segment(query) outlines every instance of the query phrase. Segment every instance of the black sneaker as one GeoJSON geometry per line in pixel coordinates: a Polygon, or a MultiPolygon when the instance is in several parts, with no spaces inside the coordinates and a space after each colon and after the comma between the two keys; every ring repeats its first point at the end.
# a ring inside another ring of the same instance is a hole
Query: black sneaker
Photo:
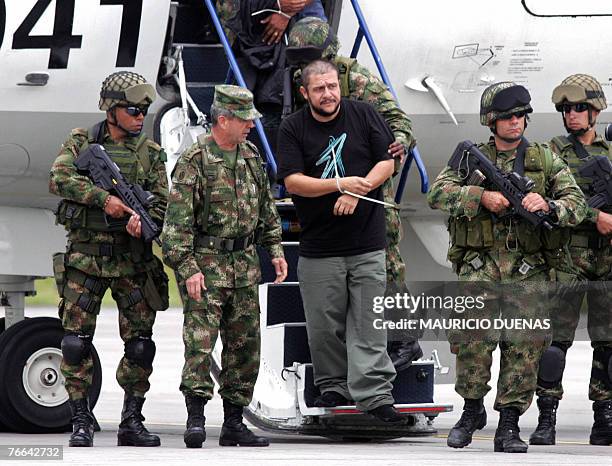
{"type": "Polygon", "coordinates": [[[327,391],[314,400],[314,407],[332,407],[350,405],[354,403],[347,399],[339,393],[334,391],[327,391]]]}
{"type": "Polygon", "coordinates": [[[392,404],[380,406],[372,410],[368,411],[368,415],[369,414],[382,421],[388,423],[401,423],[405,422],[405,418],[401,416],[399,412],[395,408],[392,404]]]}

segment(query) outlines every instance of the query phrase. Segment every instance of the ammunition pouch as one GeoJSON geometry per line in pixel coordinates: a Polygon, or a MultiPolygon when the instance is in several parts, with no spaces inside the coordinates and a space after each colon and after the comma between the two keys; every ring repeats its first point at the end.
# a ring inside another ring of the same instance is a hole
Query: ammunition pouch
{"type": "Polygon", "coordinates": [[[540,252],[543,247],[541,239],[540,240],[541,233],[540,229],[537,228],[525,221],[519,221],[515,225],[516,236],[517,238],[520,250],[525,254],[530,255],[540,252]]]}
{"type": "Polygon", "coordinates": [[[56,224],[61,224],[70,230],[84,228],[95,231],[104,232],[124,232],[127,224],[127,218],[121,219],[114,219],[106,215],[103,210],[97,207],[91,207],[67,200],[63,200],[59,203],[55,212],[56,218],[56,224]]]}
{"type": "Polygon", "coordinates": [[[55,281],[58,292],[59,297],[62,298],[63,296],[63,292],[66,281],[66,277],[65,274],[66,270],[65,265],[65,253],[60,252],[53,255],[53,269],[55,281]]]}
{"type": "Polygon", "coordinates": [[[582,231],[580,232],[572,232],[571,235],[570,245],[573,247],[597,250],[602,249],[609,245],[609,239],[600,234],[596,231],[582,231]]]}
{"type": "MultiPolygon", "coordinates": [[[[453,263],[453,269],[458,273],[461,264],[465,262],[468,254],[475,256],[479,256],[479,252],[484,252],[488,250],[492,247],[494,242],[493,235],[493,222],[489,213],[482,213],[471,219],[464,217],[449,217],[448,228],[450,240],[450,246],[447,257],[450,262],[453,263]]],[[[468,263],[472,260],[474,258],[468,258],[468,263]]]]}
{"type": "Polygon", "coordinates": [[[142,290],[146,301],[150,308],[156,312],[165,311],[169,306],[169,290],[168,285],[169,279],[163,268],[163,265],[159,259],[154,256],[146,272],[146,280],[142,290]]]}

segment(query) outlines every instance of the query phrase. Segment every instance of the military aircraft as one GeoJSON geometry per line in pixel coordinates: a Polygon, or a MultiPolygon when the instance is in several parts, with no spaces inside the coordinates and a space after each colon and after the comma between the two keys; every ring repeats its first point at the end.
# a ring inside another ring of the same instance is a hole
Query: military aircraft
{"type": "MultiPolygon", "coordinates": [[[[160,98],[152,107],[145,127],[167,150],[172,165],[181,150],[203,130],[214,84],[225,80],[229,64],[209,12],[210,1],[130,0],[102,0],[93,3],[70,0],[0,0],[0,161],[0,305],[5,311],[0,337],[0,425],[17,431],[46,432],[65,429],[70,417],[59,366],[62,331],[58,319],[40,318],[25,319],[24,297],[35,292],[34,278],[52,276],[51,255],[65,248],[65,231],[55,225],[52,210],[59,200],[48,193],[48,171],[63,140],[73,127],[87,127],[104,118],[96,106],[100,83],[111,71],[134,70],[156,84],[160,98]]],[[[338,32],[343,54],[350,55],[359,24],[354,11],[361,10],[380,54],[375,57],[363,46],[356,57],[373,71],[383,63],[400,103],[411,117],[428,174],[433,177],[443,168],[458,140],[488,138],[488,130],[478,124],[479,97],[483,89],[494,81],[513,80],[532,90],[534,113],[526,136],[533,140],[547,140],[563,128],[550,100],[551,89],[564,77],[577,71],[593,74],[608,91],[612,77],[603,59],[612,49],[612,7],[605,1],[513,0],[494,6],[487,0],[411,2],[403,0],[332,0],[324,2],[331,26],[338,32]]],[[[409,389],[401,409],[412,421],[403,432],[391,432],[379,426],[372,429],[353,409],[327,410],[312,407],[311,371],[295,283],[280,286],[262,285],[262,371],[250,409],[250,421],[269,429],[338,437],[389,436],[433,433],[432,418],[451,407],[433,404],[433,368],[439,365],[435,358],[415,364],[405,385],[428,382],[426,393],[415,399],[409,389]],[[278,316],[278,307],[288,301],[296,312],[289,316],[278,316]],[[286,341],[302,342],[290,356],[286,341]]],[[[445,257],[448,239],[443,216],[428,209],[422,191],[423,185],[413,167],[401,205],[405,235],[402,245],[409,281],[446,280],[453,277],[445,257]]],[[[97,370],[91,402],[98,397],[101,376],[97,370]]],[[[610,113],[601,114],[599,123],[606,124],[610,113]]]]}

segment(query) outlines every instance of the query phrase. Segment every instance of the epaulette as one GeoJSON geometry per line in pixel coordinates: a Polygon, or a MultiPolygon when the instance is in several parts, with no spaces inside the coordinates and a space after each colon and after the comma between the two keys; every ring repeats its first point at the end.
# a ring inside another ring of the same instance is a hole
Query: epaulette
{"type": "Polygon", "coordinates": [[[188,150],[183,153],[180,158],[184,161],[188,162],[192,160],[194,156],[201,153],[201,148],[197,141],[191,146],[190,146],[188,150]]]}

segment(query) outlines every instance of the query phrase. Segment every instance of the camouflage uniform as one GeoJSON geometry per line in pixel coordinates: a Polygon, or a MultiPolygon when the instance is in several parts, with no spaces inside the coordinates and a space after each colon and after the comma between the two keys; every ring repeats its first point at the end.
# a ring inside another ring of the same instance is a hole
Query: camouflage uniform
{"type": "MultiPolygon", "coordinates": [[[[223,343],[222,366],[219,392],[223,399],[241,407],[249,404],[257,377],[259,364],[259,325],[258,284],[261,276],[258,257],[252,238],[258,232],[258,241],[268,252],[272,258],[284,257],[281,242],[281,224],[269,187],[269,182],[255,147],[249,142],[239,144],[236,151],[223,151],[216,143],[211,134],[203,136],[179,158],[173,173],[171,193],[162,237],[164,261],[176,271],[184,307],[183,337],[185,346],[185,361],[180,389],[186,395],[195,395],[207,400],[213,397],[213,383],[210,377],[210,357],[219,332],[223,343]],[[185,281],[198,272],[204,273],[207,288],[200,303],[187,295],[185,281]],[[226,242],[228,237],[237,241],[247,238],[245,248],[234,250],[212,243],[226,242]],[[206,208],[206,195],[210,200],[206,208]]],[[[241,119],[253,119],[259,115],[252,106],[251,92],[234,86],[216,86],[214,106],[230,110],[241,119]]]]}
{"type": "Polygon", "coordinates": [[[494,214],[482,205],[483,186],[467,183],[471,176],[449,166],[440,173],[432,185],[428,197],[429,206],[449,213],[450,246],[448,256],[460,280],[460,296],[478,296],[484,299],[484,308],[471,311],[468,317],[492,323],[500,317],[508,322],[518,319],[540,323],[541,327],[526,331],[522,328],[459,330],[448,333],[451,349],[456,355],[456,378],[455,389],[465,400],[462,416],[449,433],[447,445],[454,448],[463,448],[471,443],[473,433],[486,425],[487,418],[483,400],[490,388],[492,353],[499,343],[501,353],[500,372],[494,408],[501,412],[494,440],[494,451],[523,454],[528,448],[519,435],[518,419],[529,407],[536,388],[538,363],[549,342],[547,296],[550,264],[567,261],[567,253],[559,227],[576,226],[585,216],[585,200],[567,166],[544,145],[498,136],[498,120],[521,120],[526,126],[527,114],[532,112],[529,92],[523,87],[511,82],[500,82],[487,87],[481,97],[480,122],[495,134],[488,143],[477,146],[501,171],[508,173],[516,171],[533,181],[532,191],[549,200],[549,214],[558,228],[549,232],[542,228],[534,228],[530,223],[515,215],[494,214]],[[503,151],[497,148],[504,141],[517,143],[515,149],[503,151]]]}
{"type": "MultiPolygon", "coordinates": [[[[537,294],[547,292],[544,283],[548,280],[547,265],[542,252],[527,255],[521,250],[516,233],[519,220],[515,220],[488,224],[492,229],[492,242],[484,254],[481,247],[465,248],[459,261],[453,255],[453,248],[449,252],[449,259],[455,263],[460,281],[510,283],[525,281],[523,294],[514,292],[512,287],[505,287],[502,296],[492,296],[489,289],[487,301],[502,298],[503,313],[523,318],[546,318],[547,312],[537,294]],[[532,267],[525,275],[518,271],[524,260],[532,267]],[[481,258],[482,264],[473,261],[477,257],[481,258]],[[508,248],[508,244],[515,244],[518,248],[508,248]],[[470,262],[478,265],[477,269],[470,262]]],[[[508,334],[501,336],[497,333],[491,333],[484,338],[453,345],[457,355],[457,369],[456,390],[463,398],[476,399],[482,398],[491,388],[486,384],[490,378],[491,355],[499,340],[502,353],[502,366],[495,405],[495,409],[511,406],[518,408],[522,414],[529,406],[536,386],[538,360],[547,344],[545,340],[525,342],[518,334],[508,334]]],[[[432,185],[428,197],[430,207],[448,212],[453,218],[463,218],[492,217],[479,205],[484,188],[476,186],[467,186],[455,170],[447,167],[438,176],[432,185]]],[[[530,144],[526,155],[548,152],[553,161],[550,173],[545,175],[547,188],[543,195],[556,201],[560,208],[558,214],[560,226],[575,226],[583,217],[584,201],[569,170],[559,158],[550,154],[548,146],[536,144],[530,144]]],[[[516,153],[496,152],[495,145],[491,142],[478,147],[501,169],[507,172],[512,171],[516,153]]],[[[487,316],[495,318],[498,312],[487,305],[487,316]]]]}
{"type": "MultiPolygon", "coordinates": [[[[598,216],[612,212],[609,206],[603,206],[602,212],[588,206],[585,219],[578,227],[572,230],[569,239],[569,247],[573,269],[557,275],[559,292],[553,303],[553,342],[541,358],[537,388],[539,415],[537,428],[530,437],[530,444],[553,445],[556,441],[556,412],[563,393],[562,383],[566,354],[574,339],[580,316],[583,300],[587,297],[588,313],[588,332],[593,350],[592,367],[589,388],[589,399],[593,401],[594,423],[590,437],[590,444],[603,445],[612,445],[612,314],[610,310],[610,300],[612,293],[607,285],[612,277],[612,248],[608,238],[600,234],[597,228],[598,216]]],[[[584,195],[589,199],[594,193],[592,189],[593,180],[580,175],[580,169],[596,156],[611,157],[609,144],[596,134],[594,129],[598,113],[607,107],[606,98],[600,83],[593,77],[585,74],[575,74],[566,78],[553,90],[552,101],[559,112],[568,135],[554,137],[551,141],[552,148],[568,165],[584,195]],[[586,127],[576,128],[575,123],[583,124],[586,115],[586,127]],[[581,135],[583,141],[590,141],[590,145],[583,145],[581,135]]]]}
{"type": "MultiPolygon", "coordinates": [[[[74,161],[88,142],[88,129],[75,129],[64,143],[51,169],[50,192],[65,198],[58,210],[58,220],[68,228],[68,242],[66,254],[55,258],[55,270],[64,268],[59,311],[65,331],[85,338],[90,342],[93,337],[103,295],[109,287],[118,306],[120,335],[127,348],[141,339],[151,340],[155,312],[166,309],[168,298],[167,279],[160,260],[152,254],[151,245],[129,236],[124,225],[113,231],[95,224],[95,218],[102,222],[103,207],[109,193],[94,185],[88,177],[77,173],[74,161]],[[152,307],[145,288],[153,283],[157,285],[159,296],[164,303],[155,302],[152,307]]],[[[117,163],[122,174],[129,183],[139,184],[155,196],[148,213],[158,224],[162,225],[168,194],[167,180],[164,162],[167,158],[160,146],[143,136],[126,138],[123,143],[114,143],[104,125],[100,128],[103,135],[98,141],[102,143],[113,161],[117,163]],[[150,169],[145,173],[139,153],[148,156],[150,169]],[[136,149],[143,144],[146,149],[136,149]]],[[[116,374],[118,382],[127,393],[142,396],[149,390],[149,378],[153,367],[148,363],[143,366],[125,356],[120,361],[116,374]]],[[[93,358],[89,355],[77,364],[69,364],[63,359],[61,369],[66,379],[66,388],[72,400],[83,398],[91,384],[93,372],[93,358]]]]}
{"type": "MultiPolygon", "coordinates": [[[[411,121],[407,115],[399,106],[393,95],[383,81],[354,59],[336,55],[340,44],[334,35],[330,44],[323,52],[323,57],[330,59],[338,68],[340,72],[341,96],[350,99],[368,102],[374,106],[390,127],[397,142],[402,143],[407,151],[416,144],[412,131],[411,121]]],[[[406,267],[401,255],[400,244],[403,234],[399,208],[385,208],[386,230],[387,240],[386,257],[387,295],[403,294],[409,292],[406,283],[406,267]]],[[[289,47],[296,47],[308,45],[321,46],[325,42],[329,32],[329,25],[318,18],[308,17],[296,23],[289,36],[289,47]]],[[[382,183],[384,202],[395,204],[393,182],[391,178],[382,183]]],[[[299,70],[295,77],[296,84],[302,81],[299,70]]],[[[396,158],[396,171],[400,169],[400,161],[396,158]]],[[[295,94],[299,99],[301,95],[296,89],[295,94]]],[[[393,316],[400,320],[402,316],[393,316]]],[[[412,340],[419,336],[414,335],[412,340]]]]}
{"type": "Polygon", "coordinates": [[[75,160],[92,144],[102,144],[112,161],[116,164],[127,183],[140,186],[153,195],[147,211],[155,223],[162,226],[168,195],[165,154],[161,147],[141,133],[134,133],[120,126],[116,107],[138,107],[141,111],[134,116],[126,108],[124,117],[138,118],[155,98],[155,89],[136,73],[123,71],[109,75],[101,86],[99,109],[107,112],[107,119],[90,129],[74,129],[64,144],[51,169],[49,191],[64,198],[57,210],[57,221],[68,229],[67,253],[54,254],[54,270],[60,298],[59,313],[66,333],[62,341],[62,368],[72,414],[73,431],[69,446],[93,447],[93,419],[87,397],[93,374],[91,346],[102,298],[109,287],[118,306],[120,335],[126,346],[116,373],[117,381],[124,390],[124,402],[118,434],[118,445],[145,446],[160,446],[160,438],[150,433],[143,424],[142,408],[145,394],[150,388],[149,379],[155,352],[155,344],[152,339],[152,329],[157,311],[164,311],[168,306],[168,280],[160,260],[153,255],[151,243],[130,235],[127,230],[127,218],[119,220],[106,218],[104,211],[111,194],[94,185],[91,179],[77,171],[75,160]],[[116,141],[111,136],[108,124],[113,124],[122,136],[116,141]]]}
{"type": "MultiPolygon", "coordinates": [[[[589,388],[589,399],[593,401],[612,400],[612,387],[604,374],[607,372],[607,361],[603,361],[605,354],[612,351],[612,337],[610,323],[610,294],[605,287],[599,288],[593,284],[587,292],[581,291],[571,293],[559,302],[553,320],[554,328],[553,343],[565,352],[572,344],[580,316],[581,305],[586,294],[588,305],[588,332],[594,349],[593,354],[592,371],[589,388]]],[[[577,228],[573,229],[570,250],[573,264],[577,269],[579,279],[591,282],[611,280],[612,248],[607,240],[599,234],[595,226],[597,217],[596,209],[587,207],[587,214],[585,219],[577,228]]],[[[565,136],[551,139],[551,147],[569,166],[583,192],[588,194],[589,179],[580,177],[578,170],[581,163],[571,142],[565,136]]],[[[560,379],[556,384],[539,383],[537,396],[552,396],[561,400],[563,393],[562,383],[560,379]]],[[[609,144],[601,136],[597,136],[591,145],[583,147],[592,156],[602,155],[609,156],[609,144]]]]}

